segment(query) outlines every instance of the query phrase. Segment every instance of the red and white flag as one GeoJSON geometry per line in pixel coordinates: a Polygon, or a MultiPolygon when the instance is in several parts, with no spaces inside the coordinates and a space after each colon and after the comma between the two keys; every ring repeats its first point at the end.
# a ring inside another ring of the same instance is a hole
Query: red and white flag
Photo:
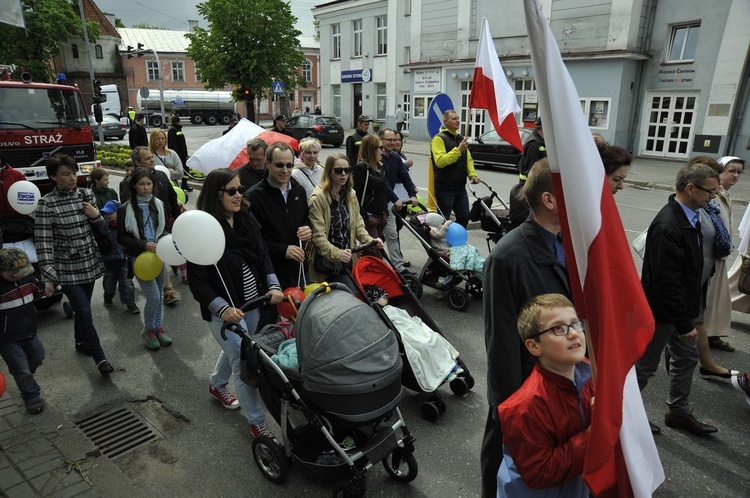
{"type": "Polygon", "coordinates": [[[547,149],[553,176],[574,301],[579,315],[588,320],[588,335],[596,366],[596,400],[583,476],[594,496],[649,497],[665,478],[635,377],[634,363],[640,358],[653,335],[654,319],[642,289],[619,214],[608,184],[600,157],[580,106],[579,96],[565,65],[540,3],[534,0],[524,0],[527,30],[530,42],[532,60],[547,149]]]}
{"type": "Polygon", "coordinates": [[[298,141],[286,135],[267,130],[243,117],[229,132],[204,144],[187,160],[187,167],[207,174],[214,169],[223,168],[235,169],[247,163],[248,159],[246,142],[254,138],[261,138],[269,144],[276,142],[287,142],[296,152],[298,148],[298,141]]]}
{"type": "Polygon", "coordinates": [[[488,111],[492,122],[495,129],[500,136],[520,151],[524,149],[518,130],[516,119],[514,114],[521,111],[516,99],[515,93],[508,83],[494,46],[487,19],[483,18],[469,102],[469,107],[475,109],[484,109],[488,111]]]}

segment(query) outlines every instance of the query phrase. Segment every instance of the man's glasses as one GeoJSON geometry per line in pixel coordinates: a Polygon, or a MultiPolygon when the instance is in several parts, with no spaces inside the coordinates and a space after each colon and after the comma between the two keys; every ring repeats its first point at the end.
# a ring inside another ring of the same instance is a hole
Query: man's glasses
{"type": "Polygon", "coordinates": [[[349,174],[351,168],[347,167],[346,168],[342,167],[336,167],[338,168],[333,168],[333,170],[336,174],[340,175],[345,174],[349,174]]]}
{"type": "Polygon", "coordinates": [[[247,190],[247,187],[243,186],[238,186],[240,187],[232,187],[228,188],[220,189],[223,193],[224,192],[230,196],[235,196],[237,193],[242,194],[247,190]]]}
{"type": "Polygon", "coordinates": [[[294,167],[294,163],[287,163],[275,162],[277,163],[273,163],[276,168],[281,169],[285,168],[288,169],[293,169],[294,167]]]}
{"type": "Polygon", "coordinates": [[[538,337],[547,332],[552,332],[556,336],[564,336],[568,335],[571,329],[575,330],[576,332],[583,333],[585,330],[583,321],[578,320],[568,324],[559,324],[544,330],[532,335],[533,336],[529,337],[533,339],[538,337]]]}
{"type": "Polygon", "coordinates": [[[383,150],[384,150],[385,147],[381,145],[376,148],[383,150]]]}
{"type": "Polygon", "coordinates": [[[695,184],[693,184],[693,186],[704,192],[708,193],[710,195],[716,196],[720,193],[718,191],[714,190],[710,190],[703,187],[699,185],[695,184]]]}

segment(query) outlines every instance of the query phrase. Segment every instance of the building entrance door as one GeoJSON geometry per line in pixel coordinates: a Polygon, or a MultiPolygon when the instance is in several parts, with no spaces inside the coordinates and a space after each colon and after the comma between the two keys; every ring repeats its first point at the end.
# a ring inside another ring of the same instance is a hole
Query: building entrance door
{"type": "Polygon", "coordinates": [[[362,113],[362,85],[358,83],[353,85],[353,104],[352,108],[354,111],[352,128],[356,128],[357,119],[362,113]]]}
{"type": "Polygon", "coordinates": [[[672,158],[687,158],[690,151],[693,138],[698,95],[697,93],[677,92],[654,92],[647,95],[648,106],[645,114],[645,132],[643,136],[641,150],[644,155],[672,158]]]}

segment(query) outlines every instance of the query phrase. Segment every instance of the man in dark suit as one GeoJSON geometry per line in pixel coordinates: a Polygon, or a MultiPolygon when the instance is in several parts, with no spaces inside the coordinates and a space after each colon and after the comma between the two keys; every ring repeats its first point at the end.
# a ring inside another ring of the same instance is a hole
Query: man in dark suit
{"type": "Polygon", "coordinates": [[[145,117],[144,113],[136,113],[135,120],[132,124],[128,134],[129,138],[129,144],[131,149],[134,149],[139,146],[148,147],[148,137],[146,129],[143,125],[145,117]]]}

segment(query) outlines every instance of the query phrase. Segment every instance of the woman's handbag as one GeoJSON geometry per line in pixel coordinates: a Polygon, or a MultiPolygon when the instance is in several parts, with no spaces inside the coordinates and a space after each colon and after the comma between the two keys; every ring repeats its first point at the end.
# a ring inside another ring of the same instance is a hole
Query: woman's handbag
{"type": "Polygon", "coordinates": [[[742,264],[740,270],[738,285],[738,289],[741,293],[746,294],[750,294],[750,259],[743,256],[742,259],[742,264]]]}
{"type": "Polygon", "coordinates": [[[317,254],[314,259],[314,265],[316,272],[321,275],[330,276],[335,276],[339,274],[343,269],[343,264],[339,261],[333,261],[325,257],[320,254],[317,254]]]}

